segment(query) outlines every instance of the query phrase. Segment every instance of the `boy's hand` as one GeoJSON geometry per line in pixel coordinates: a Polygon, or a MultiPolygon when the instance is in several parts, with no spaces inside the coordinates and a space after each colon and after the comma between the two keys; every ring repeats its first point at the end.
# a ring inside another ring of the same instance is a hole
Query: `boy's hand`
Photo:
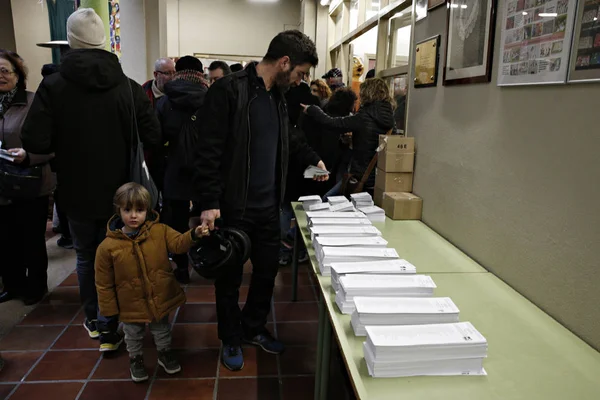
{"type": "Polygon", "coordinates": [[[208,227],[207,227],[203,225],[200,225],[196,227],[194,231],[196,237],[199,238],[207,236],[211,235],[209,230],[208,227]]]}

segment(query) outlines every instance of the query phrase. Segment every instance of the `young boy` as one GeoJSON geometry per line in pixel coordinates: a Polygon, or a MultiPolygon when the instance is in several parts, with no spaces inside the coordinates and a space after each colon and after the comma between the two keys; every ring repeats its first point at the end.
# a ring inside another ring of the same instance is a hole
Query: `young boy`
{"type": "Polygon", "coordinates": [[[185,303],[185,295],[175,278],[168,257],[168,253],[181,254],[188,252],[194,241],[209,233],[200,227],[182,234],[159,222],[159,215],[151,209],[151,196],[143,186],[135,183],[127,183],[118,189],[114,197],[114,203],[117,213],[108,223],[107,237],[98,248],[95,266],[95,275],[100,313],[107,316],[118,316],[123,323],[126,343],[130,358],[130,369],[131,377],[134,382],[141,382],[149,379],[143,362],[142,347],[147,322],[158,350],[158,364],[169,374],[175,374],[181,370],[180,364],[174,357],[170,349],[171,341],[169,314],[185,303]]]}

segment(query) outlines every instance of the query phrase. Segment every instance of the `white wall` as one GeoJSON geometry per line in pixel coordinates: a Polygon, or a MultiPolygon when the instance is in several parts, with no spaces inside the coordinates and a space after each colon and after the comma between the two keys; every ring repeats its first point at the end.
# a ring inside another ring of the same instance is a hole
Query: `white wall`
{"type": "Polygon", "coordinates": [[[266,52],[269,43],[276,34],[287,29],[298,29],[300,21],[301,2],[297,0],[282,0],[272,3],[257,3],[246,0],[168,0],[167,5],[168,35],[168,55],[173,57],[196,53],[207,54],[222,54],[252,56],[263,56],[266,52]]]}
{"type": "Polygon", "coordinates": [[[146,25],[144,0],[125,0],[120,2],[121,6],[121,36],[122,54],[121,63],[125,74],[136,81],[141,84],[145,82],[148,76],[146,54],[147,54],[146,41],[146,25]]]}
{"type": "Polygon", "coordinates": [[[52,53],[50,49],[38,47],[36,43],[46,42],[51,40],[50,36],[49,19],[45,2],[40,5],[38,1],[22,0],[12,0],[11,3],[14,26],[15,39],[17,52],[24,60],[29,70],[28,89],[32,91],[36,91],[42,78],[41,73],[41,69],[44,64],[52,63],[52,53]]]}

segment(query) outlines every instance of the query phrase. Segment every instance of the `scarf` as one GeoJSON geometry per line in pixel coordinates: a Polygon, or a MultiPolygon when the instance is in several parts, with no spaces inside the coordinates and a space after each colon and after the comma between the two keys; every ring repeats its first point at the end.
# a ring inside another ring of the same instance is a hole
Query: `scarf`
{"type": "Polygon", "coordinates": [[[4,93],[0,93],[0,117],[3,117],[10,106],[17,91],[17,87],[14,88],[14,89],[8,92],[4,93]]]}
{"type": "Polygon", "coordinates": [[[176,72],[173,80],[182,80],[202,85],[208,87],[208,83],[204,77],[204,73],[194,70],[184,70],[176,72]]]}

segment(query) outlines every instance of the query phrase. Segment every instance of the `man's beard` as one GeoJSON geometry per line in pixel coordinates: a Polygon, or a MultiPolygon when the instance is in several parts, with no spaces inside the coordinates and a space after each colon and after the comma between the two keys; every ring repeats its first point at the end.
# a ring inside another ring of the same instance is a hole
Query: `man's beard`
{"type": "Polygon", "coordinates": [[[280,89],[281,90],[285,91],[289,89],[291,85],[290,79],[291,77],[291,69],[288,71],[279,71],[275,77],[275,83],[280,89]]]}

